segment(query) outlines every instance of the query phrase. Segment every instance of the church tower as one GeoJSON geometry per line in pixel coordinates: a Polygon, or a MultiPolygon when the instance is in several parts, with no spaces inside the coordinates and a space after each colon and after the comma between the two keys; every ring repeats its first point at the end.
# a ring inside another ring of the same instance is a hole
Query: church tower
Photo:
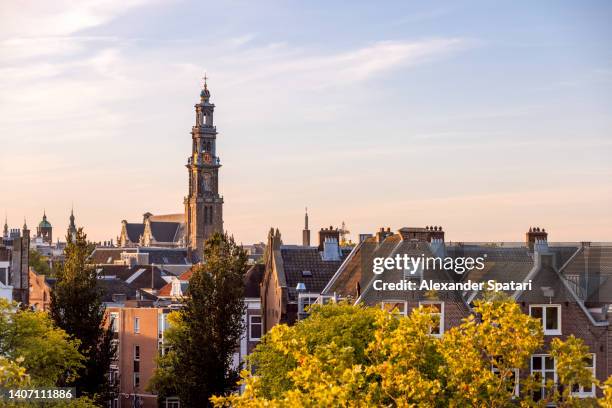
{"type": "Polygon", "coordinates": [[[67,231],[67,235],[70,236],[73,242],[76,240],[77,229],[75,223],[75,217],[73,211],[73,207],[71,210],[71,214],[69,218],[69,225],[67,231]]]}
{"type": "Polygon", "coordinates": [[[207,86],[206,77],[204,77],[204,85],[200,95],[200,102],[195,105],[195,124],[192,128],[192,151],[186,166],[188,170],[189,180],[188,196],[184,200],[185,208],[186,244],[194,260],[202,260],[204,243],[214,232],[223,232],[223,220],[222,215],[223,197],[219,195],[219,183],[218,172],[221,165],[216,149],[216,138],[217,132],[213,122],[214,104],[210,103],[210,92],[207,86]]]}
{"type": "Polygon", "coordinates": [[[302,244],[305,248],[310,246],[310,232],[308,222],[308,216],[307,209],[306,207],[305,215],[305,219],[304,230],[302,231],[302,235],[303,241],[302,239],[302,244]]]}

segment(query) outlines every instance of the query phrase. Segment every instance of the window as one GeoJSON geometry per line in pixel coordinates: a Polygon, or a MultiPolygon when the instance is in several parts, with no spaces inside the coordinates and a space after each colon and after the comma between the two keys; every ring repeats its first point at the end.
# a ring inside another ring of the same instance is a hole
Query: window
{"type": "Polygon", "coordinates": [[[530,316],[535,318],[539,318],[542,322],[543,327],[545,335],[561,335],[561,305],[530,305],[530,316]]]}
{"type": "Polygon", "coordinates": [[[419,266],[415,268],[413,264],[409,266],[403,270],[403,279],[408,280],[413,280],[419,282],[421,282],[423,278],[423,269],[421,265],[419,263],[419,266]]]}
{"type": "Polygon", "coordinates": [[[424,301],[418,304],[423,307],[430,312],[433,317],[434,315],[434,324],[431,329],[430,334],[437,336],[441,336],[444,332],[444,302],[424,301]]]}
{"type": "Polygon", "coordinates": [[[180,402],[178,398],[176,397],[168,397],[170,398],[166,398],[165,404],[165,408],[180,408],[180,402]]]}
{"type": "Polygon", "coordinates": [[[115,312],[111,312],[110,315],[110,323],[111,329],[113,333],[118,333],[119,331],[119,313],[115,312]]]}
{"type": "Polygon", "coordinates": [[[135,345],[134,348],[133,367],[134,374],[135,373],[139,373],[140,369],[140,349],[139,345],[135,345]]]}
{"type": "Polygon", "coordinates": [[[8,268],[1,267],[0,270],[0,282],[5,285],[9,285],[8,268]]]}
{"type": "Polygon", "coordinates": [[[134,333],[138,334],[139,332],[140,334],[140,318],[136,317],[134,320],[134,333]]]}
{"type": "Polygon", "coordinates": [[[133,376],[134,386],[136,388],[138,388],[140,385],[140,374],[139,372],[135,372],[133,376]]]}
{"type": "MultiPolygon", "coordinates": [[[[511,392],[514,397],[519,397],[519,383],[520,379],[519,374],[519,369],[514,368],[507,372],[506,372],[508,388],[508,391],[511,392]]],[[[492,372],[500,376],[501,371],[495,363],[493,363],[491,369],[492,372]]],[[[497,361],[500,362],[500,358],[496,358],[497,361]]]]}
{"type": "Polygon", "coordinates": [[[255,340],[259,340],[261,337],[261,316],[259,315],[252,315],[250,316],[249,317],[249,340],[253,341],[255,340]]]}
{"type": "Polygon", "coordinates": [[[118,384],[119,375],[119,371],[117,366],[115,365],[111,365],[109,371],[109,383],[112,384],[118,384]]]}
{"type": "Polygon", "coordinates": [[[249,315],[249,341],[256,341],[260,340],[262,332],[262,319],[260,315],[249,315]]]}
{"type": "Polygon", "coordinates": [[[531,359],[531,373],[535,378],[535,379],[541,383],[541,389],[535,392],[533,397],[535,401],[539,401],[548,395],[553,391],[546,387],[551,384],[556,384],[557,382],[556,366],[554,358],[549,355],[533,355],[531,359]]]}
{"type": "MultiPolygon", "coordinates": [[[[595,388],[593,384],[585,387],[577,384],[572,386],[572,395],[583,398],[586,397],[595,397],[595,388]]],[[[585,360],[585,365],[591,372],[594,378],[595,377],[596,359],[596,355],[591,353],[590,357],[585,360]]]]}
{"type": "Polygon", "coordinates": [[[385,301],[381,303],[381,307],[384,311],[398,313],[403,316],[406,316],[407,310],[407,305],[405,301],[385,301]]]}

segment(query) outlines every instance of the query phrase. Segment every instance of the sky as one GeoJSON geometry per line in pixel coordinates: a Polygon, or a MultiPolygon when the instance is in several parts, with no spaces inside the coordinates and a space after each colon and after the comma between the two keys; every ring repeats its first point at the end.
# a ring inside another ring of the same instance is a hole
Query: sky
{"type": "Polygon", "coordinates": [[[188,183],[185,165],[191,147],[190,132],[203,75],[208,75],[218,134],[217,150],[221,159],[220,190],[224,198],[224,227],[242,244],[264,241],[270,227],[280,228],[284,243],[301,243],[304,209],[307,205],[312,230],[345,222],[353,237],[385,227],[440,225],[451,241],[520,241],[530,226],[546,227],[551,241],[612,241],[612,4],[605,1],[399,1],[395,2],[86,0],[80,1],[8,1],[0,2],[0,211],[5,213],[11,227],[22,226],[24,218],[33,230],[45,210],[56,237],[64,235],[72,205],[78,223],[93,240],[116,239],[123,219],[137,223],[147,211],[158,214],[182,212],[188,183]]]}

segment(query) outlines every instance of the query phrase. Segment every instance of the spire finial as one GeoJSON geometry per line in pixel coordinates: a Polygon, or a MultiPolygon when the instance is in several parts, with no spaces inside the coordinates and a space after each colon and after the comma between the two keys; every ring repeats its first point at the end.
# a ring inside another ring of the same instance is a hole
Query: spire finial
{"type": "Polygon", "coordinates": [[[210,93],[207,86],[207,79],[209,78],[206,73],[205,73],[202,79],[203,79],[203,86],[200,95],[203,100],[207,101],[210,97],[210,93]]]}

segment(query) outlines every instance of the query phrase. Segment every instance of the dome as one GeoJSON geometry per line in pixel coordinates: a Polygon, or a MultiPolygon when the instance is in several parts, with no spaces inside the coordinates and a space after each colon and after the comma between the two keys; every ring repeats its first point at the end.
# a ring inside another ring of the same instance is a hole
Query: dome
{"type": "Polygon", "coordinates": [[[46,214],[44,214],[42,219],[38,226],[40,228],[51,228],[52,226],[47,220],[46,214]]]}

